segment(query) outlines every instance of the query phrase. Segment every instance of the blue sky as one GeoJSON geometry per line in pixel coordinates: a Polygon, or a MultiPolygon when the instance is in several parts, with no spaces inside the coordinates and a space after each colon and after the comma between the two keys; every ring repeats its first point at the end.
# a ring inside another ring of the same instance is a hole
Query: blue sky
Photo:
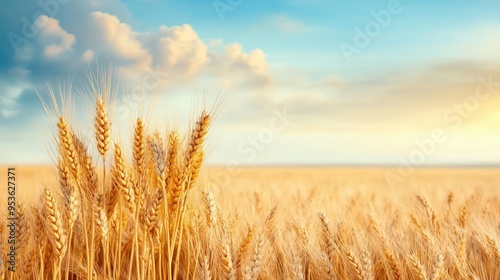
{"type": "MultiPolygon", "coordinates": [[[[43,131],[54,129],[43,112],[35,90],[47,98],[46,82],[72,79],[76,88],[86,81],[85,70],[112,63],[126,86],[131,89],[154,69],[170,74],[149,91],[145,104],[155,102],[157,109],[147,116],[163,128],[173,121],[164,119],[172,116],[187,124],[204,85],[222,85],[227,96],[210,136],[208,163],[222,165],[234,162],[242,165],[277,164],[398,164],[424,154],[414,165],[497,165],[500,161],[500,114],[500,25],[498,1],[337,1],[276,1],[250,0],[195,1],[41,0],[50,9],[44,12],[43,7],[35,1],[6,2],[0,14],[0,101],[1,163],[50,163],[52,139],[43,131]],[[286,111],[293,116],[281,131],[272,131],[271,140],[264,137],[277,112],[286,111]],[[42,22],[33,36],[24,32],[34,18],[42,22]],[[435,130],[443,131],[446,139],[441,142],[431,139],[435,130]],[[375,14],[390,15],[386,23],[377,20],[375,14]],[[12,45],[12,37],[21,40],[16,52],[12,45]],[[216,5],[230,9],[221,15],[216,11],[216,5]],[[358,36],[365,36],[365,45],[355,44],[358,36]],[[357,50],[350,55],[345,54],[345,45],[357,50]],[[370,36],[365,32],[370,26],[377,29],[370,36]],[[429,152],[418,143],[428,143],[429,152]]],[[[127,123],[137,115],[138,104],[125,91],[118,91],[117,107],[132,109],[125,117],[116,111],[116,138],[128,138],[127,123]]],[[[89,128],[83,106],[75,105],[75,126],[89,128]]]]}

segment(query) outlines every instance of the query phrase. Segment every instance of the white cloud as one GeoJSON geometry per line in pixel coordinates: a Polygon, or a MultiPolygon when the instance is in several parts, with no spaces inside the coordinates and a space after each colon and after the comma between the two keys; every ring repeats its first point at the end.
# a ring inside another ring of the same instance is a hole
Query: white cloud
{"type": "MultiPolygon", "coordinates": [[[[124,92],[120,89],[118,100],[125,99],[126,91],[143,90],[145,94],[164,93],[169,89],[187,92],[197,88],[203,82],[212,81],[224,85],[224,89],[234,92],[249,92],[256,88],[272,84],[273,77],[264,52],[259,49],[247,49],[236,43],[227,43],[219,39],[211,40],[203,40],[192,26],[186,24],[178,26],[160,26],[155,30],[147,32],[139,32],[114,14],[84,9],[81,13],[76,13],[74,18],[68,21],[62,17],[57,19],[44,16],[40,21],[47,23],[40,30],[37,37],[29,41],[25,49],[30,52],[21,57],[16,55],[16,63],[9,68],[19,70],[9,74],[11,85],[26,84],[39,90],[43,89],[47,81],[54,82],[55,79],[71,77],[74,82],[86,81],[85,69],[93,69],[96,64],[103,66],[110,64],[116,69],[125,88],[124,92]]],[[[11,117],[18,113],[16,102],[21,102],[19,108],[27,104],[32,104],[34,100],[26,96],[20,99],[9,95],[3,98],[0,109],[0,117],[11,117]]]]}
{"type": "Polygon", "coordinates": [[[249,53],[244,53],[241,44],[232,44],[225,47],[223,53],[212,52],[212,59],[210,67],[213,72],[221,76],[229,77],[232,83],[239,83],[244,84],[249,87],[259,87],[271,84],[273,79],[264,52],[260,49],[253,50],[249,53]]]}
{"type": "Polygon", "coordinates": [[[176,73],[181,76],[192,76],[200,72],[209,60],[208,55],[208,46],[199,38],[197,34],[190,25],[185,24],[181,26],[175,26],[171,28],[164,26],[160,28],[157,41],[155,47],[155,54],[156,62],[162,70],[169,72],[176,73]]]}
{"type": "Polygon", "coordinates": [[[72,46],[75,42],[75,35],[69,33],[62,28],[61,27],[58,20],[43,15],[39,17],[38,21],[47,23],[40,28],[40,36],[39,40],[45,45],[44,51],[44,55],[49,58],[58,56],[66,51],[71,49],[72,46]]]}
{"type": "Polygon", "coordinates": [[[90,17],[90,26],[83,26],[89,35],[82,37],[83,45],[88,48],[81,51],[79,59],[86,62],[94,58],[104,57],[112,59],[118,66],[121,74],[127,75],[129,81],[140,80],[146,72],[159,71],[169,74],[168,81],[162,81],[162,85],[183,83],[189,80],[208,76],[221,80],[230,79],[228,85],[236,87],[251,87],[267,85],[272,82],[272,76],[263,51],[258,48],[246,53],[240,44],[232,44],[224,46],[222,40],[213,40],[203,41],[189,24],[178,26],[160,26],[158,30],[151,32],[134,32],[131,26],[120,21],[115,15],[99,12],[93,12],[90,17]]]}
{"type": "Polygon", "coordinates": [[[132,30],[130,26],[122,22],[115,16],[110,14],[99,12],[95,12],[91,14],[91,28],[94,36],[92,39],[98,53],[102,55],[108,55],[120,60],[125,60],[128,62],[145,63],[149,63],[150,59],[150,55],[148,53],[143,47],[141,42],[137,40],[136,35],[132,30]]]}

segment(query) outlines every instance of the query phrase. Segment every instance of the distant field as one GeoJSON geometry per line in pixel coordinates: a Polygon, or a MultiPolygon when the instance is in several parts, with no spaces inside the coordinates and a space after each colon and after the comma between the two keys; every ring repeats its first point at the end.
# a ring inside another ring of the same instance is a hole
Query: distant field
{"type": "MultiPolygon", "coordinates": [[[[394,168],[352,167],[255,167],[245,167],[234,170],[223,168],[206,167],[202,172],[198,189],[207,188],[221,196],[232,199],[221,199],[220,203],[225,205],[238,206],[251,203],[253,199],[242,201],[237,201],[233,199],[243,195],[248,198],[257,194],[264,198],[263,203],[270,207],[277,203],[286,201],[291,197],[298,195],[305,196],[312,194],[316,195],[318,200],[335,199],[330,202],[341,205],[349,198],[360,196],[366,198],[374,197],[378,200],[384,200],[389,197],[395,199],[412,200],[416,194],[426,195],[430,201],[437,204],[445,202],[450,192],[455,192],[456,196],[463,199],[473,193],[479,191],[491,195],[500,195],[500,169],[488,168],[428,168],[416,169],[414,173],[400,182],[396,185],[390,185],[386,178],[387,174],[397,174],[398,170],[394,168]]],[[[18,189],[17,194],[21,200],[33,201],[43,192],[43,187],[58,188],[57,171],[53,166],[17,166],[18,189]]],[[[5,199],[0,199],[0,205],[5,205],[5,199]]],[[[5,192],[0,194],[0,198],[6,196],[5,192]]],[[[0,169],[5,171],[7,166],[0,169]]],[[[331,207],[325,204],[325,208],[331,207]]]]}
{"type": "MultiPolygon", "coordinates": [[[[418,169],[396,186],[390,186],[385,178],[388,173],[398,174],[398,170],[394,168],[352,167],[257,167],[242,167],[234,171],[227,168],[204,167],[200,183],[209,186],[217,186],[227,192],[237,192],[266,189],[271,193],[278,192],[287,192],[300,190],[305,191],[313,188],[320,189],[326,193],[346,189],[350,191],[361,191],[367,194],[373,192],[378,193],[389,188],[396,195],[407,196],[416,191],[428,192],[429,194],[442,193],[453,190],[467,193],[479,189],[489,192],[500,192],[500,169],[490,168],[424,168],[418,169]]],[[[47,165],[43,166],[17,166],[20,197],[27,196],[31,197],[40,192],[44,186],[57,186],[57,171],[54,166],[47,165]]],[[[0,170],[6,170],[7,166],[2,166],[0,170]]],[[[0,197],[5,194],[0,193],[0,197]]]]}

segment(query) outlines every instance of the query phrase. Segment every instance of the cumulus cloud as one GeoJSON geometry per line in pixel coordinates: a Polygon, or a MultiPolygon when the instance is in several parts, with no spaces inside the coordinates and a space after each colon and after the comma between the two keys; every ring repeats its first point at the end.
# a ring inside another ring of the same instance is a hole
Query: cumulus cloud
{"type": "Polygon", "coordinates": [[[200,73],[209,61],[208,54],[208,47],[198,36],[194,29],[188,24],[171,27],[161,26],[157,32],[152,34],[144,35],[143,40],[148,43],[150,51],[154,54],[154,60],[156,65],[162,70],[168,72],[175,77],[179,77],[188,78],[200,73]]]}
{"type": "Polygon", "coordinates": [[[211,63],[210,68],[211,72],[223,76],[230,77],[230,80],[236,83],[244,84],[249,87],[261,87],[271,84],[272,78],[264,52],[260,49],[256,49],[246,54],[240,44],[231,44],[223,48],[225,49],[222,53],[214,52],[211,55],[211,63]]]}
{"type": "Polygon", "coordinates": [[[13,14],[2,20],[3,24],[0,29],[17,34],[21,40],[15,49],[8,40],[0,42],[0,75],[6,77],[6,72],[18,66],[29,72],[29,77],[14,76],[11,71],[7,80],[21,79],[39,89],[49,79],[72,76],[75,81],[86,79],[82,70],[97,62],[101,65],[113,64],[125,80],[133,86],[151,72],[169,73],[153,91],[165,92],[166,87],[182,87],[195,80],[216,80],[225,84],[233,90],[246,90],[271,84],[273,80],[271,71],[263,51],[259,49],[246,49],[242,46],[231,42],[224,42],[217,38],[204,40],[190,24],[174,26],[159,26],[155,29],[144,31],[138,31],[129,23],[133,20],[122,4],[117,0],[102,1],[84,0],[51,7],[50,13],[44,12],[42,7],[34,3],[22,7],[11,2],[7,7],[13,14]],[[25,35],[25,30],[30,30],[30,36],[25,35]]]}
{"type": "MultiPolygon", "coordinates": [[[[220,40],[202,40],[192,26],[185,24],[178,26],[161,26],[156,30],[148,32],[135,32],[131,26],[112,14],[98,11],[93,11],[83,18],[79,26],[71,25],[67,28],[56,19],[45,15],[40,16],[39,21],[45,23],[41,28],[36,40],[38,47],[26,48],[26,52],[18,55],[33,65],[55,69],[61,73],[73,72],[97,58],[100,62],[109,63],[116,65],[120,73],[126,76],[127,81],[136,82],[152,71],[160,71],[168,74],[168,78],[164,80],[155,90],[161,90],[163,85],[179,85],[187,81],[199,78],[214,78],[220,81],[227,81],[228,87],[246,89],[269,85],[272,81],[272,75],[264,53],[260,48],[244,52],[243,47],[237,43],[225,44],[220,40]],[[46,58],[53,59],[52,65],[44,65],[46,58]]],[[[47,75],[40,71],[40,77],[47,75]]]]}
{"type": "Polygon", "coordinates": [[[161,26],[157,32],[138,34],[138,38],[153,56],[152,66],[157,68],[162,71],[169,73],[170,77],[183,80],[190,79],[198,76],[207,75],[219,78],[223,78],[228,86],[248,88],[258,87],[268,85],[272,82],[272,75],[263,51],[259,49],[252,50],[248,53],[244,52],[242,45],[234,43],[224,46],[222,40],[209,40],[207,43],[200,39],[196,31],[188,24],[171,27],[161,26]]]}
{"type": "Polygon", "coordinates": [[[95,12],[90,15],[91,23],[89,27],[93,32],[94,36],[93,40],[96,51],[101,55],[106,56],[110,56],[116,59],[139,63],[144,62],[148,63],[150,59],[150,56],[146,50],[142,47],[142,43],[136,39],[136,35],[132,30],[130,26],[122,22],[115,16],[110,14],[99,12],[95,12]]]}
{"type": "Polygon", "coordinates": [[[75,42],[75,36],[69,33],[62,28],[61,27],[58,20],[43,15],[39,17],[39,22],[45,22],[45,24],[41,26],[39,40],[45,43],[44,54],[47,57],[55,57],[61,54],[70,49],[75,42]]]}

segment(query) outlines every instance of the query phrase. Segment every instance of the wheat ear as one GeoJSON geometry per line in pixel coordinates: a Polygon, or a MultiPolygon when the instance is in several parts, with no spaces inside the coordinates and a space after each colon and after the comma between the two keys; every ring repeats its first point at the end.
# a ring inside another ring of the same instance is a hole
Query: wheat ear
{"type": "Polygon", "coordinates": [[[443,271],[444,263],[444,256],[440,254],[438,254],[436,258],[433,275],[432,273],[431,278],[431,280],[437,280],[441,278],[441,275],[443,271]]]}
{"type": "Polygon", "coordinates": [[[422,195],[417,195],[417,198],[422,205],[423,205],[426,210],[427,215],[434,230],[435,232],[437,229],[437,216],[435,211],[429,201],[422,195]]]}
{"type": "Polygon", "coordinates": [[[196,123],[196,125],[191,134],[191,136],[188,144],[188,148],[186,158],[186,165],[189,165],[190,161],[194,160],[195,156],[201,149],[207,132],[210,125],[211,119],[207,112],[203,111],[199,119],[196,123]]]}
{"type": "Polygon", "coordinates": [[[166,189],[166,178],[167,174],[165,156],[165,150],[163,145],[163,141],[159,133],[157,131],[151,139],[150,137],[149,143],[153,158],[153,162],[156,176],[155,177],[157,187],[162,189],[166,189]]]}
{"type": "Polygon", "coordinates": [[[250,227],[249,227],[248,231],[245,237],[241,243],[238,252],[237,256],[236,267],[237,271],[240,271],[243,261],[250,247],[252,240],[254,232],[254,227],[252,226],[250,227]]]}
{"type": "Polygon", "coordinates": [[[120,192],[124,199],[128,209],[133,214],[135,211],[134,199],[135,201],[134,191],[132,187],[132,182],[130,182],[129,174],[127,169],[125,165],[125,162],[123,154],[119,145],[116,142],[115,146],[114,157],[114,164],[112,172],[113,176],[112,182],[116,185],[115,188],[120,192]]]}
{"type": "Polygon", "coordinates": [[[202,150],[202,147],[205,140],[205,136],[207,133],[210,125],[211,119],[209,115],[204,110],[196,124],[195,128],[192,131],[188,145],[187,151],[185,159],[185,172],[189,173],[184,179],[188,180],[187,189],[189,189],[193,187],[195,183],[204,158],[204,154],[202,150]]]}
{"type": "Polygon", "coordinates": [[[335,260],[335,246],[333,242],[332,241],[332,234],[330,228],[330,223],[325,213],[323,212],[319,212],[318,217],[319,215],[321,225],[322,233],[323,250],[327,257],[328,264],[326,268],[328,274],[330,278],[334,278],[335,277],[334,272],[332,268],[332,266],[335,260]]]}
{"type": "Polygon", "coordinates": [[[466,268],[468,267],[467,262],[467,234],[464,229],[459,234],[459,239],[460,241],[458,251],[458,257],[463,267],[466,268]]]}
{"type": "Polygon", "coordinates": [[[216,215],[216,211],[215,200],[213,194],[208,190],[204,190],[202,193],[202,198],[205,210],[205,213],[207,225],[208,228],[212,228],[213,224],[215,223],[216,215]]]}
{"type": "Polygon", "coordinates": [[[163,189],[159,188],[158,188],[149,208],[145,216],[145,221],[144,223],[147,231],[151,230],[151,229],[157,225],[159,220],[160,210],[163,204],[164,194],[163,189]]]}
{"type": "Polygon", "coordinates": [[[427,280],[427,276],[424,268],[420,261],[415,256],[411,255],[410,256],[410,261],[412,268],[416,274],[416,275],[419,280],[427,280]]]}
{"type": "Polygon", "coordinates": [[[394,279],[397,280],[401,279],[401,272],[399,268],[399,266],[394,256],[384,244],[383,252],[385,256],[388,260],[393,276],[394,279]]]}
{"type": "Polygon", "coordinates": [[[144,155],[145,151],[144,134],[144,124],[141,119],[142,118],[137,118],[134,130],[133,141],[133,152],[134,164],[136,172],[140,175],[142,174],[144,165],[144,155]]]}
{"type": "Polygon", "coordinates": [[[109,149],[110,143],[110,131],[111,125],[107,110],[107,105],[102,95],[98,95],[96,99],[96,114],[94,122],[95,135],[97,144],[97,149],[100,155],[105,159],[106,154],[109,149]]]}
{"type": "Polygon", "coordinates": [[[362,278],[365,280],[373,280],[374,278],[374,274],[373,276],[374,271],[373,268],[373,264],[371,258],[369,254],[366,250],[362,250],[361,253],[361,258],[363,263],[362,268],[362,278]]]}
{"type": "Polygon", "coordinates": [[[260,277],[259,276],[263,263],[265,243],[265,239],[263,234],[258,234],[256,237],[256,241],[253,254],[250,265],[251,277],[251,279],[256,280],[260,277]]]}
{"type": "Polygon", "coordinates": [[[73,228],[74,224],[77,219],[80,208],[80,193],[78,189],[74,188],[71,191],[70,195],[67,202],[66,201],[66,206],[68,210],[68,228],[73,228]]]}
{"type": "Polygon", "coordinates": [[[82,187],[82,189],[85,193],[91,197],[97,192],[98,188],[98,178],[92,158],[88,152],[87,148],[79,138],[73,132],[73,140],[75,144],[76,149],[83,175],[86,180],[80,183],[81,184],[75,184],[79,187],[82,187]],[[86,186],[83,189],[82,183],[86,186]]]}
{"type": "Polygon", "coordinates": [[[66,251],[67,245],[66,243],[67,239],[64,229],[61,212],[60,211],[54,197],[52,193],[49,189],[45,188],[44,191],[44,208],[46,216],[47,223],[46,224],[49,235],[49,239],[52,244],[55,251],[55,255],[58,261],[62,259],[66,251]]]}
{"type": "Polygon", "coordinates": [[[168,139],[167,166],[168,174],[166,181],[166,185],[170,190],[172,184],[176,178],[177,172],[178,172],[177,167],[177,160],[179,145],[179,137],[176,131],[173,131],[169,134],[168,139]]]}
{"type": "Polygon", "coordinates": [[[486,235],[487,242],[488,246],[492,252],[498,264],[500,264],[500,247],[492,236],[488,235],[486,235]]]}
{"type": "Polygon", "coordinates": [[[228,243],[226,242],[221,242],[222,244],[222,250],[221,259],[220,259],[223,275],[223,279],[228,280],[236,280],[236,275],[232,259],[231,249],[228,243]]]}
{"type": "Polygon", "coordinates": [[[296,280],[304,280],[304,273],[302,261],[301,257],[298,254],[296,250],[292,248],[292,272],[296,280]]]}
{"type": "Polygon", "coordinates": [[[183,175],[179,171],[177,167],[177,161],[179,146],[179,138],[177,133],[174,131],[169,134],[168,147],[167,167],[168,171],[168,175],[166,181],[166,185],[169,192],[168,205],[170,213],[176,213],[177,208],[182,191],[182,185],[183,175]]]}
{"type": "Polygon", "coordinates": [[[360,280],[364,279],[363,278],[362,272],[362,268],[359,261],[354,253],[350,250],[346,248],[343,248],[344,255],[345,255],[348,261],[348,262],[354,270],[356,274],[356,278],[360,280]]]}
{"type": "Polygon", "coordinates": [[[203,280],[210,280],[212,279],[211,270],[210,272],[209,257],[206,255],[205,254],[203,261],[202,263],[201,261],[200,278],[198,279],[203,280]]]}
{"type": "Polygon", "coordinates": [[[75,146],[73,142],[73,138],[69,127],[67,123],[65,118],[61,116],[57,125],[59,129],[59,138],[61,153],[64,157],[64,163],[68,165],[71,173],[77,182],[80,178],[79,174],[80,168],[78,158],[75,146]]]}
{"type": "Polygon", "coordinates": [[[95,223],[97,227],[98,233],[103,243],[104,244],[105,244],[107,240],[109,235],[109,231],[108,218],[104,209],[104,200],[102,195],[98,195],[97,194],[95,203],[93,206],[93,211],[95,223]]]}
{"type": "Polygon", "coordinates": [[[18,205],[15,210],[16,211],[17,221],[16,238],[17,248],[21,250],[25,250],[25,245],[28,243],[29,239],[28,229],[30,228],[30,222],[29,217],[26,213],[25,207],[23,202],[19,202],[18,205]]]}

